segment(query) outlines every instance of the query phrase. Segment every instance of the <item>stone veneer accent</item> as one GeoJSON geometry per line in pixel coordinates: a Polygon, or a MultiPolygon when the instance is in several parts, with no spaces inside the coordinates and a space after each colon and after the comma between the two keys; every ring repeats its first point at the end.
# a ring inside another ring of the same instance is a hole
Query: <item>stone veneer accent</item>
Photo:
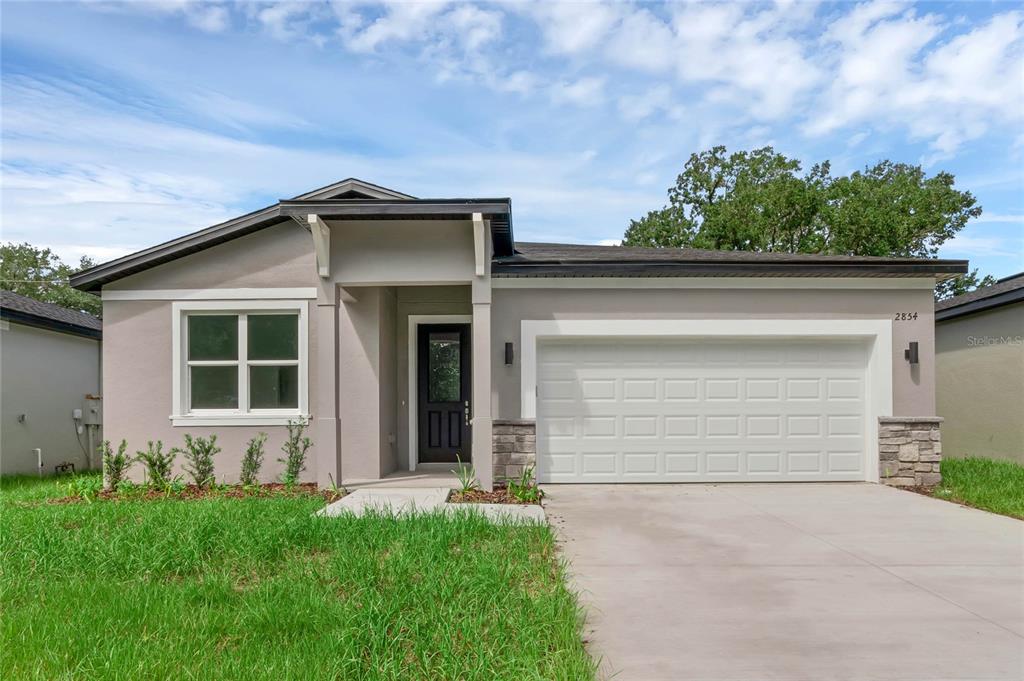
{"type": "Polygon", "coordinates": [[[940,483],[941,444],[940,431],[941,417],[879,417],[879,477],[881,483],[898,487],[921,486],[933,486],[940,483]]]}
{"type": "Polygon", "coordinates": [[[518,478],[526,466],[536,466],[536,425],[534,420],[495,419],[492,424],[492,436],[494,479],[496,483],[512,478],[518,478]]]}

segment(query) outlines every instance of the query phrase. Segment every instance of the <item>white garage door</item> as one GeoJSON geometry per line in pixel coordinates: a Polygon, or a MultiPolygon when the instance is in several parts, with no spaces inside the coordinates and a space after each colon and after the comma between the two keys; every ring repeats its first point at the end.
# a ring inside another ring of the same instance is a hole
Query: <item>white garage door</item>
{"type": "Polygon", "coordinates": [[[546,482],[802,481],[865,480],[865,397],[868,348],[865,342],[822,339],[765,340],[723,339],[592,340],[573,339],[542,342],[538,354],[537,447],[539,480],[546,482]]]}

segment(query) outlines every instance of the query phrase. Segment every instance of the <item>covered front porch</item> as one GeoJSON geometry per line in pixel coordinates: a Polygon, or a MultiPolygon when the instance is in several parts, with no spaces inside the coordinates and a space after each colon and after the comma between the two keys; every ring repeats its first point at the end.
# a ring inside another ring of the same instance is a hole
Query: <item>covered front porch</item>
{"type": "Polygon", "coordinates": [[[491,258],[499,244],[503,253],[512,249],[508,199],[436,200],[384,195],[373,188],[360,187],[358,197],[280,202],[280,211],[310,231],[314,248],[318,281],[316,340],[317,394],[310,404],[317,451],[317,480],[322,484],[381,480],[394,473],[421,471],[422,464],[439,465],[444,473],[461,461],[471,463],[482,488],[492,488],[492,435],[491,258]]]}
{"type": "Polygon", "coordinates": [[[323,392],[316,404],[336,404],[336,413],[313,413],[318,448],[326,445],[318,472],[319,481],[352,487],[388,485],[411,487],[453,487],[457,482],[452,470],[462,464],[474,467],[474,474],[484,488],[492,487],[491,345],[489,288],[468,284],[429,285],[325,286],[318,301],[321,379],[334,367],[335,380],[320,380],[323,392]]]}

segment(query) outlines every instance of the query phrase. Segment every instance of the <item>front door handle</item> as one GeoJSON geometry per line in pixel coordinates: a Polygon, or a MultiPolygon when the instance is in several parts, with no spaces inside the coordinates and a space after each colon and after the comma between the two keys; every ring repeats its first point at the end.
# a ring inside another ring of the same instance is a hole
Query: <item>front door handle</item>
{"type": "Polygon", "coordinates": [[[464,409],[465,425],[469,427],[471,418],[470,415],[470,403],[468,400],[464,402],[464,409]]]}

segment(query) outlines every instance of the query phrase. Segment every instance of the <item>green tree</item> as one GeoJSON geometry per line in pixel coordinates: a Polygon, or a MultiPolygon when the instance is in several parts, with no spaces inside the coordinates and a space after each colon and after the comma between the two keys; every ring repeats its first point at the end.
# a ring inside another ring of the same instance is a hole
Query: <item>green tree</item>
{"type": "MultiPolygon", "coordinates": [[[[772,147],[729,153],[723,145],[691,155],[668,194],[669,204],[630,223],[623,240],[624,246],[636,246],[903,257],[936,257],[940,245],[958,233],[970,220],[983,212],[972,193],[954,188],[954,175],[942,171],[929,178],[920,166],[883,161],[846,176],[832,176],[829,161],[816,164],[804,174],[800,162],[775,151],[772,147]]],[[[963,278],[960,285],[972,285],[971,278],[963,278]]]]}
{"type": "Polygon", "coordinates": [[[935,296],[936,300],[942,300],[967,293],[981,287],[989,286],[996,283],[997,280],[991,275],[979,276],[977,267],[975,269],[959,277],[943,281],[937,284],[935,288],[935,296]]]}
{"type": "Polygon", "coordinates": [[[89,257],[82,257],[78,267],[74,268],[64,263],[49,248],[38,248],[28,243],[16,244],[12,242],[0,245],[0,288],[42,301],[97,315],[101,315],[101,302],[98,297],[72,288],[68,283],[71,275],[80,270],[91,267],[95,264],[89,257]]]}

